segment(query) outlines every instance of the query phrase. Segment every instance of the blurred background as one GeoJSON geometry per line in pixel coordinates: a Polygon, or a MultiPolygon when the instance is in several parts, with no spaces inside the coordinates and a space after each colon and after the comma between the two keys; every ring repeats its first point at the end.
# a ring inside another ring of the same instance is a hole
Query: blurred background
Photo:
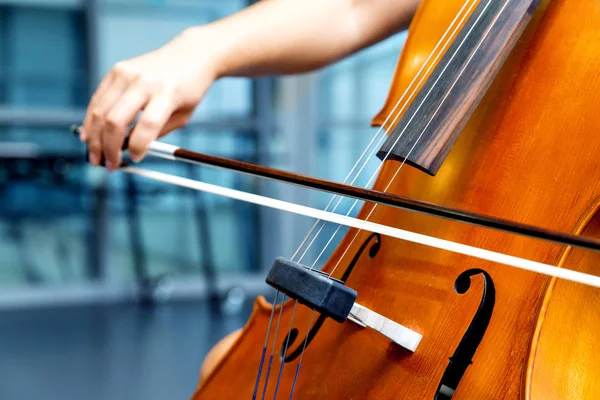
{"type": "MultiPolygon", "coordinates": [[[[82,121],[87,103],[97,84],[116,62],[155,49],[189,26],[208,23],[247,7],[248,0],[0,0],[0,399],[188,399],[194,391],[203,357],[220,338],[245,324],[257,294],[274,300],[263,279],[276,256],[290,257],[313,224],[313,220],[126,175],[87,167],[82,146],[69,133],[68,127],[82,121]]],[[[202,152],[334,180],[343,180],[376,132],[368,123],[383,104],[405,35],[401,34],[312,75],[252,79],[223,79],[213,86],[187,127],[167,137],[164,141],[202,152]]],[[[140,166],[324,209],[332,196],[221,170],[148,158],[140,166]]],[[[326,247],[336,227],[326,226],[303,260],[320,265],[334,249],[344,230],[326,247]]],[[[372,159],[355,184],[365,184],[379,164],[372,159]]],[[[338,212],[357,212],[344,202],[338,212]]]]}

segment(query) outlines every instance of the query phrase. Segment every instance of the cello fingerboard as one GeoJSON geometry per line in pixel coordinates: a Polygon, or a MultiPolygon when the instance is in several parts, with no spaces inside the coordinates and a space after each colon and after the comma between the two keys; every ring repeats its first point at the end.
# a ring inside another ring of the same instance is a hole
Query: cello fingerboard
{"type": "Polygon", "coordinates": [[[527,25],[541,0],[481,0],[452,43],[377,154],[381,160],[389,159],[403,161],[431,175],[435,175],[458,138],[462,130],[527,25]]]}

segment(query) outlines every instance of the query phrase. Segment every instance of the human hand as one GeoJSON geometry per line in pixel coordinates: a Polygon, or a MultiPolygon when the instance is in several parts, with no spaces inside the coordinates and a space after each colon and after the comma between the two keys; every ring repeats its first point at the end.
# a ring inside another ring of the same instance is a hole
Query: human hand
{"type": "Polygon", "coordinates": [[[105,158],[105,165],[109,171],[114,171],[121,163],[121,148],[130,126],[141,111],[141,116],[130,134],[128,150],[133,161],[138,162],[145,156],[150,143],[160,137],[187,124],[193,112],[211,85],[218,77],[216,52],[210,40],[206,40],[199,29],[193,28],[183,32],[161,48],[134,58],[118,62],[102,81],[90,101],[80,134],[81,141],[88,143],[90,164],[99,166],[103,153],[105,158]]]}

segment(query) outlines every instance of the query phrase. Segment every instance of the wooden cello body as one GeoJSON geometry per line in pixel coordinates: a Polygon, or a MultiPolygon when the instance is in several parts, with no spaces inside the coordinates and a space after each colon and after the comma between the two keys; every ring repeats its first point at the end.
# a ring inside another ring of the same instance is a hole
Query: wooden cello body
{"type": "MultiPolygon", "coordinates": [[[[490,278],[485,291],[495,290],[491,316],[481,340],[452,397],[458,399],[600,399],[600,312],[600,290],[589,287],[383,236],[376,252],[361,254],[346,284],[358,292],[358,302],[424,336],[415,353],[399,348],[375,332],[347,323],[325,322],[304,353],[293,399],[444,399],[439,391],[449,364],[484,301],[484,270],[490,278]],[[473,271],[470,286],[456,280],[467,271],[473,271]]],[[[600,4],[596,0],[555,0],[542,2],[434,177],[406,164],[387,190],[395,194],[565,232],[600,237],[600,4]]],[[[377,207],[369,219],[399,228],[585,272],[600,274],[600,254],[388,207],[377,207]]],[[[260,297],[244,330],[220,347],[221,353],[199,385],[193,399],[252,399],[259,362],[273,307],[260,297]]],[[[373,124],[381,125],[441,38],[465,0],[423,0],[410,28],[409,36],[398,63],[388,100],[373,124]]],[[[262,373],[258,398],[274,399],[281,362],[278,351],[289,329],[293,305],[289,300],[283,307],[269,383],[262,398],[266,372],[262,373]]],[[[361,231],[353,242],[356,230],[350,229],[322,270],[330,272],[339,261],[338,278],[371,234],[361,231]]],[[[279,398],[290,398],[299,359],[283,367],[276,392],[279,398]]],[[[306,335],[313,314],[307,307],[298,307],[292,326],[300,332],[290,348],[296,348],[306,335]]],[[[383,192],[400,165],[400,161],[386,160],[373,188],[383,192]]],[[[358,216],[365,219],[374,205],[366,203],[358,216]]],[[[275,336],[276,324],[271,325],[270,337],[275,336]]]]}

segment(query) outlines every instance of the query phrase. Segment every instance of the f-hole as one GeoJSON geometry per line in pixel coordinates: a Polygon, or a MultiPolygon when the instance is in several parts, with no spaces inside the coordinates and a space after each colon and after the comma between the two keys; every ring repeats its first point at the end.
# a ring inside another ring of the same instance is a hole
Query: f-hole
{"type": "MultiPolygon", "coordinates": [[[[308,333],[307,336],[300,341],[298,347],[293,351],[288,354],[287,351],[297,339],[299,330],[295,328],[291,329],[282,342],[282,346],[280,352],[280,357],[282,362],[289,363],[299,357],[312,341],[322,326],[326,319],[323,315],[320,315],[308,333]]],[[[358,261],[365,250],[371,243],[368,254],[370,258],[374,258],[378,253],[381,247],[381,235],[377,233],[372,233],[361,246],[339,280],[345,283],[350,276],[358,261]]]]}
{"type": "Polygon", "coordinates": [[[455,292],[462,295],[466,293],[470,288],[472,276],[482,274],[484,279],[484,288],[482,300],[474,318],[451,358],[442,378],[436,394],[433,400],[446,400],[451,399],[468,367],[472,364],[472,359],[478,347],[482,340],[491,319],[495,302],[495,287],[491,276],[486,272],[480,269],[470,269],[460,274],[455,282],[455,292]]]}

